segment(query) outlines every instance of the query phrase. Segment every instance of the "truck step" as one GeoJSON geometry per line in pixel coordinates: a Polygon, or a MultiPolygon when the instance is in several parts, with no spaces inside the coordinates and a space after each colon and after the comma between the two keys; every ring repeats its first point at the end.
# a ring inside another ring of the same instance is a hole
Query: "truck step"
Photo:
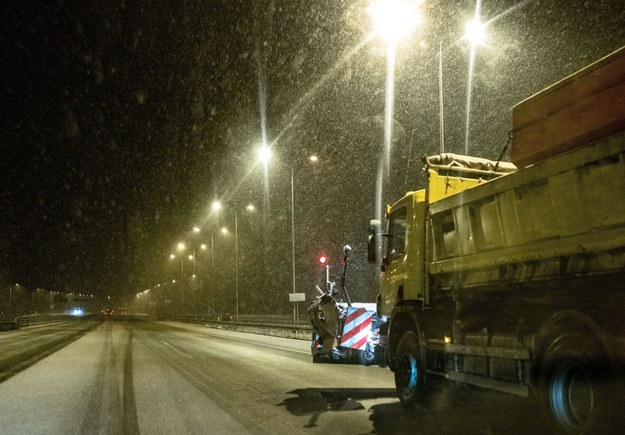
{"type": "Polygon", "coordinates": [[[454,371],[450,371],[446,373],[448,380],[469,384],[488,389],[500,391],[506,393],[525,397],[529,396],[529,387],[526,385],[508,382],[500,380],[482,376],[460,372],[454,371]]]}
{"type": "Polygon", "coordinates": [[[465,355],[498,358],[520,360],[524,360],[526,361],[530,359],[530,351],[526,348],[514,348],[489,346],[454,344],[447,344],[445,347],[445,353],[448,354],[465,355]]]}

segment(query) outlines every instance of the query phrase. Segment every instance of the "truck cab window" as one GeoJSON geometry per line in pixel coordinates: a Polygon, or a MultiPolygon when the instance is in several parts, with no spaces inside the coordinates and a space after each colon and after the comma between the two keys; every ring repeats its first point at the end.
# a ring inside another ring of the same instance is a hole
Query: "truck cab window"
{"type": "Polygon", "coordinates": [[[406,228],[406,220],[407,210],[405,206],[391,213],[389,220],[389,233],[387,257],[388,257],[389,261],[392,261],[400,256],[404,255],[405,250],[406,228]]]}

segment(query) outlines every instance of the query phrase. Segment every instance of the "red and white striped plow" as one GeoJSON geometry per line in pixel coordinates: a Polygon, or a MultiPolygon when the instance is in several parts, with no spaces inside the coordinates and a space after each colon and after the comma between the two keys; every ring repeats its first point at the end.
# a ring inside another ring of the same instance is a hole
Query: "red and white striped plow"
{"type": "Polygon", "coordinates": [[[369,339],[372,324],[372,320],[374,312],[368,311],[364,308],[359,308],[349,307],[346,316],[341,339],[340,346],[361,350],[365,350],[366,344],[369,339]]]}

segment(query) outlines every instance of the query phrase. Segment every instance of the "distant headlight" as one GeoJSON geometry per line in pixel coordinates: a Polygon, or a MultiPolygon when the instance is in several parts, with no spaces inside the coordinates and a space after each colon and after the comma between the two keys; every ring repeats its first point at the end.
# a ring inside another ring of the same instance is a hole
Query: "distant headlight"
{"type": "Polygon", "coordinates": [[[71,312],[72,315],[76,316],[80,316],[84,314],[82,309],[80,308],[74,308],[71,312]]]}

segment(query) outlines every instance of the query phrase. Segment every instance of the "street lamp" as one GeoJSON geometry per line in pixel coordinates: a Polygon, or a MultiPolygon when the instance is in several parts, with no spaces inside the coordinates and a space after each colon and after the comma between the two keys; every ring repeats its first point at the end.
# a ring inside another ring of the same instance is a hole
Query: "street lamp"
{"type": "Polygon", "coordinates": [[[439,60],[439,73],[438,77],[439,81],[439,117],[440,139],[439,148],[440,146],[440,153],[443,154],[445,149],[444,140],[444,109],[443,76],[443,66],[442,53],[443,39],[440,40],[439,46],[439,50],[438,54],[439,60]]]}
{"type": "Polygon", "coordinates": [[[271,158],[272,154],[271,148],[266,144],[262,144],[258,151],[258,157],[265,169],[266,169],[269,162],[271,158]]]}
{"type": "Polygon", "coordinates": [[[484,43],[486,38],[485,25],[480,22],[479,13],[479,5],[474,19],[466,23],[465,28],[465,38],[469,40],[472,45],[480,45],[484,43]]]}
{"type": "MultiPolygon", "coordinates": [[[[184,280],[184,259],[181,253],[186,249],[186,245],[182,242],[177,243],[177,250],[180,254],[181,270],[181,306],[183,314],[185,310],[185,303],[184,280]]],[[[176,256],[171,253],[170,258],[174,259],[176,256]]]]}
{"type": "Polygon", "coordinates": [[[467,95],[466,120],[465,125],[465,154],[468,154],[469,144],[469,131],[472,90],[472,83],[475,54],[475,50],[476,46],[483,43],[485,38],[485,27],[480,20],[480,0],[477,0],[475,15],[474,19],[468,23],[465,29],[465,37],[471,42],[469,66],[468,76],[467,95]]]}
{"type": "MultiPolygon", "coordinates": [[[[485,28],[485,24],[480,23],[479,18],[479,2],[476,17],[465,25],[465,32],[462,38],[451,44],[448,48],[455,45],[463,39],[470,41],[471,45],[471,49],[469,71],[469,88],[467,94],[467,110],[466,129],[465,154],[468,154],[468,139],[469,111],[471,103],[471,84],[474,54],[474,47],[484,43],[486,37],[485,28]]],[[[439,44],[438,56],[439,60],[438,65],[439,109],[440,147],[440,154],[445,153],[444,118],[444,94],[443,71],[443,45],[446,38],[442,38],[439,44]]]]}
{"type": "Polygon", "coordinates": [[[197,259],[195,246],[193,252],[193,259],[194,270],[193,274],[194,300],[194,312],[197,316],[198,312],[197,300],[198,298],[198,292],[202,291],[204,287],[205,275],[204,254],[201,254],[202,252],[207,250],[207,246],[204,242],[199,245],[199,250],[198,255],[200,255],[200,259],[199,272],[198,270],[199,278],[196,274],[196,267],[197,259]]]}
{"type": "Polygon", "coordinates": [[[229,234],[228,228],[223,227],[218,230],[217,229],[211,232],[211,245],[210,243],[211,258],[210,271],[212,279],[213,284],[211,292],[211,310],[214,314],[215,310],[215,297],[216,289],[216,277],[214,261],[215,253],[214,247],[215,245],[215,233],[218,231],[223,235],[229,234]]]}
{"type": "Polygon", "coordinates": [[[369,11],[374,23],[374,29],[375,33],[380,35],[388,42],[393,44],[410,34],[421,21],[421,15],[419,9],[420,1],[410,0],[373,0],[370,4],[369,11]]]}
{"type": "MultiPolygon", "coordinates": [[[[234,223],[235,243],[235,317],[238,321],[239,315],[239,269],[238,246],[238,208],[235,207],[235,219],[234,223]]],[[[256,211],[256,207],[252,204],[248,204],[244,209],[248,212],[252,212],[256,211]]],[[[225,235],[229,233],[228,229],[226,227],[222,227],[221,232],[225,235]]]]}
{"type": "MultiPolygon", "coordinates": [[[[291,226],[292,264],[292,293],[296,293],[296,283],[295,248],[295,226],[294,203],[294,163],[291,166],[291,226]]],[[[308,159],[310,163],[317,163],[319,159],[316,155],[311,155],[308,159]]],[[[294,324],[296,321],[296,308],[294,305],[294,324]]]]}
{"type": "MultiPolygon", "coordinates": [[[[292,293],[296,293],[296,273],[295,250],[295,217],[294,210],[295,176],[295,162],[290,165],[291,184],[290,182],[290,203],[291,225],[292,264],[292,293]]],[[[315,155],[308,156],[308,161],[313,164],[317,163],[320,159],[315,155]]],[[[296,307],[293,307],[294,324],[296,320],[296,307]]],[[[258,156],[262,158],[260,151],[258,156]]],[[[267,160],[263,160],[263,162],[268,161],[268,157],[267,160]]]]}
{"type": "Polygon", "coordinates": [[[394,102],[396,50],[398,42],[410,34],[423,19],[419,7],[421,1],[413,0],[371,0],[369,12],[374,22],[374,33],[380,35],[386,41],[387,52],[386,90],[384,128],[384,156],[383,160],[387,177],[390,177],[390,151],[392,139],[392,126],[394,102]]]}
{"type": "MultiPolygon", "coordinates": [[[[215,313],[215,295],[216,289],[215,287],[216,279],[214,264],[214,240],[215,230],[211,232],[211,261],[210,272],[213,284],[211,294],[211,312],[215,313]]],[[[221,212],[222,207],[222,203],[218,200],[214,200],[211,205],[211,210],[215,213],[221,212]]]]}
{"type": "MultiPolygon", "coordinates": [[[[200,265],[196,266],[197,260],[197,254],[202,254],[201,251],[205,251],[209,248],[206,243],[202,243],[198,244],[198,240],[194,239],[192,254],[188,257],[190,261],[193,261],[192,288],[194,292],[194,311],[197,315],[197,301],[198,287],[203,288],[204,277],[206,276],[203,265],[203,261],[200,261],[200,265]],[[196,272],[197,266],[199,269],[199,280],[196,272]]],[[[211,209],[217,213],[221,208],[221,205],[219,201],[214,201],[211,205],[211,209]]],[[[195,235],[199,235],[202,231],[199,226],[194,226],[192,231],[195,235]]],[[[213,249],[211,240],[211,255],[212,255],[213,249]]],[[[213,272],[212,268],[210,269],[211,276],[213,272]]],[[[211,265],[212,267],[212,257],[211,258],[211,265]]],[[[204,257],[200,256],[200,260],[204,257]]]]}

